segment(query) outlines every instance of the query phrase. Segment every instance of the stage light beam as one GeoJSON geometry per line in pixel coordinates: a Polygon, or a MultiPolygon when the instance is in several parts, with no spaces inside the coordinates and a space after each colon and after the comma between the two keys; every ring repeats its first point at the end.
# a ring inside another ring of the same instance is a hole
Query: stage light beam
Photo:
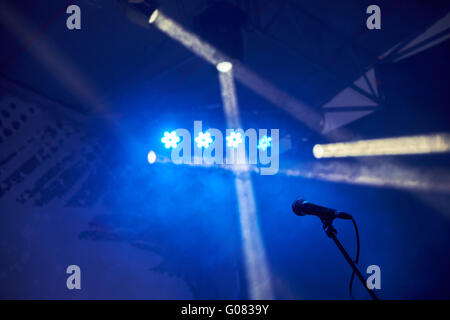
{"type": "MultiPolygon", "coordinates": [[[[273,292],[269,268],[267,261],[264,245],[260,231],[257,212],[251,178],[249,164],[241,165],[235,164],[231,166],[234,174],[235,185],[238,203],[244,261],[250,299],[273,299],[273,292]]],[[[242,128],[232,69],[227,72],[218,72],[223,105],[228,128],[242,128]]],[[[232,131],[227,138],[227,144],[237,147],[242,142],[241,133],[232,131]]]]}
{"type": "Polygon", "coordinates": [[[414,136],[393,138],[363,140],[352,142],[335,143],[329,144],[318,144],[313,147],[313,153],[316,158],[360,157],[365,156],[401,155],[412,154],[424,154],[450,152],[450,134],[441,134],[414,136]]]}
{"type": "Polygon", "coordinates": [[[161,31],[173,39],[177,41],[190,50],[204,59],[211,64],[216,65],[220,62],[224,60],[220,53],[212,46],[204,41],[199,37],[193,33],[183,28],[183,27],[159,10],[157,16],[154,20],[152,24],[161,31]]]}
{"type": "Polygon", "coordinates": [[[376,161],[374,157],[372,161],[353,163],[344,162],[339,160],[331,160],[328,162],[315,161],[309,164],[303,163],[290,169],[280,169],[280,174],[292,177],[300,177],[356,185],[407,190],[433,192],[445,194],[450,194],[450,173],[448,169],[438,167],[425,169],[419,167],[400,165],[382,160],[376,161]]]}

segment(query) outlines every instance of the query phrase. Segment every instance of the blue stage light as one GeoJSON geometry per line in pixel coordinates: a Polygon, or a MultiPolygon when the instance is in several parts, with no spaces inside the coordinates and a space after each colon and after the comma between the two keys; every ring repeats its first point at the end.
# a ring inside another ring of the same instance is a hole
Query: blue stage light
{"type": "Polygon", "coordinates": [[[237,148],[240,143],[242,143],[241,133],[232,131],[229,136],[226,137],[227,142],[227,146],[230,147],[237,148]]]}
{"type": "Polygon", "coordinates": [[[177,136],[175,131],[171,131],[173,132],[166,132],[165,131],[164,136],[161,140],[165,145],[165,148],[175,148],[180,140],[181,139],[177,136]]]}
{"type": "Polygon", "coordinates": [[[258,149],[262,149],[263,151],[270,147],[271,145],[271,137],[264,136],[260,138],[258,146],[258,149]]]}
{"type": "Polygon", "coordinates": [[[210,135],[211,134],[207,132],[207,133],[200,132],[198,137],[195,138],[196,143],[197,141],[197,146],[200,148],[205,147],[203,148],[208,148],[210,144],[213,141],[210,135]]]}

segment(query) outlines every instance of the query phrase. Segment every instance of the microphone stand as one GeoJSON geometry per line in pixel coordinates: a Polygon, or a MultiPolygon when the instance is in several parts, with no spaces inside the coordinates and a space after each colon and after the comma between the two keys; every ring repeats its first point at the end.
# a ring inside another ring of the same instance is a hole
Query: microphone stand
{"type": "Polygon", "coordinates": [[[323,222],[323,227],[327,236],[333,240],[345,258],[350,265],[357,276],[363,285],[366,289],[373,300],[379,300],[375,294],[372,290],[367,287],[365,278],[362,275],[355,264],[342,245],[336,237],[337,231],[332,224],[335,217],[327,217],[321,218],[322,224],[323,222]]]}

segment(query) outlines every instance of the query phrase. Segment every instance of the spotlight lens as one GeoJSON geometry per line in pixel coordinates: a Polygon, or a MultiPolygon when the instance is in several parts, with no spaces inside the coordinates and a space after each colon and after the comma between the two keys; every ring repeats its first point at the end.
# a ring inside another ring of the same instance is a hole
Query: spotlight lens
{"type": "Polygon", "coordinates": [[[164,133],[164,137],[160,140],[165,144],[165,148],[169,149],[170,148],[175,148],[177,147],[177,143],[180,142],[180,138],[176,135],[176,131],[171,131],[173,132],[166,132],[164,133]]]}
{"type": "Polygon", "coordinates": [[[271,146],[271,137],[263,136],[259,141],[257,148],[262,150],[264,151],[271,146]]]}
{"type": "Polygon", "coordinates": [[[149,164],[151,164],[155,163],[156,159],[156,154],[152,149],[148,154],[148,160],[149,164]]]}
{"type": "Polygon", "coordinates": [[[315,145],[313,148],[313,153],[316,159],[317,158],[322,158],[323,154],[324,151],[322,146],[320,145],[315,145]]]}
{"type": "Polygon", "coordinates": [[[229,136],[226,137],[228,147],[236,148],[238,147],[240,143],[242,143],[241,133],[232,131],[229,136]]]}
{"type": "Polygon", "coordinates": [[[195,138],[196,143],[197,141],[197,146],[200,148],[205,147],[203,148],[208,148],[210,144],[213,141],[210,135],[210,133],[206,132],[207,133],[200,132],[198,137],[195,138]]]}
{"type": "Polygon", "coordinates": [[[152,24],[157,18],[159,14],[159,12],[157,8],[151,15],[148,22],[150,23],[148,24],[152,24]]]}
{"type": "Polygon", "coordinates": [[[223,61],[219,63],[218,63],[216,67],[219,72],[229,72],[232,68],[232,63],[231,63],[227,61],[223,61]]]}

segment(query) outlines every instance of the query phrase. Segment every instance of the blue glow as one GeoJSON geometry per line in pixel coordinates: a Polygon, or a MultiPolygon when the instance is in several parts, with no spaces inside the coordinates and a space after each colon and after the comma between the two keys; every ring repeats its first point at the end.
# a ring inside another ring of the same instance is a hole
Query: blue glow
{"type": "Polygon", "coordinates": [[[177,136],[175,131],[171,131],[173,132],[166,132],[165,131],[164,136],[161,140],[165,145],[165,148],[175,148],[180,140],[181,139],[177,136]]]}
{"type": "Polygon", "coordinates": [[[207,132],[207,133],[200,132],[198,137],[195,138],[195,142],[197,142],[197,146],[200,148],[205,147],[203,148],[208,148],[210,144],[213,141],[210,135],[211,134],[207,132]]]}
{"type": "Polygon", "coordinates": [[[238,147],[240,143],[242,143],[241,133],[232,131],[229,136],[226,137],[227,142],[227,146],[236,148],[238,147]]]}
{"type": "Polygon", "coordinates": [[[258,146],[258,149],[265,150],[271,146],[271,137],[264,136],[260,138],[258,146]]]}

